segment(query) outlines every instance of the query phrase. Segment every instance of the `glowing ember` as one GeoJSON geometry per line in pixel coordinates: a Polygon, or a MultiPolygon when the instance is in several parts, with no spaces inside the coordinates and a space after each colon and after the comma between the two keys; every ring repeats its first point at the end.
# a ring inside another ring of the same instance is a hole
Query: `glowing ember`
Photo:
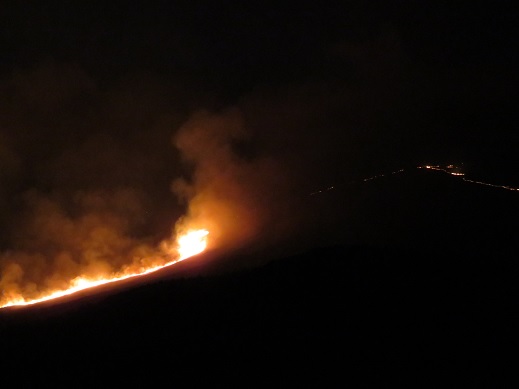
{"type": "Polygon", "coordinates": [[[158,265],[151,265],[144,267],[132,272],[126,271],[115,273],[110,276],[96,279],[87,278],[80,276],[72,279],[66,289],[51,291],[37,298],[31,299],[27,299],[20,295],[13,296],[1,305],[0,308],[15,306],[24,306],[31,305],[47,301],[74,294],[80,291],[115,282],[151,273],[175,264],[181,261],[198,254],[204,251],[207,245],[207,238],[209,231],[203,229],[199,230],[191,230],[177,238],[177,250],[178,256],[174,259],[158,265]]]}

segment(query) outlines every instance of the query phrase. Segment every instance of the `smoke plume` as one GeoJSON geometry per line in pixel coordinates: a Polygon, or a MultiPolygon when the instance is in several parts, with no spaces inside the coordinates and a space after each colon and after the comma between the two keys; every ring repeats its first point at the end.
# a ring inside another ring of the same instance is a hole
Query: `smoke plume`
{"type": "Polygon", "coordinates": [[[117,83],[100,88],[86,73],[74,65],[60,64],[50,61],[32,68],[17,70],[0,81],[0,303],[18,296],[31,299],[51,289],[63,289],[77,277],[94,278],[135,271],[151,264],[162,264],[168,259],[160,249],[160,242],[169,237],[173,223],[183,212],[169,191],[169,184],[179,173],[178,155],[169,143],[171,133],[185,117],[181,105],[169,103],[176,94],[152,78],[141,75],[128,75],[117,83]]]}
{"type": "MultiPolygon", "coordinates": [[[[300,160],[301,173],[289,173],[291,154],[278,149],[280,137],[276,135],[283,126],[285,132],[281,137],[292,137],[291,131],[297,131],[299,120],[290,126],[286,123],[294,120],[292,109],[285,111],[281,122],[260,120],[264,113],[257,109],[266,102],[244,102],[227,109],[192,110],[205,99],[198,94],[198,104],[188,99],[194,93],[179,90],[147,75],[128,75],[113,84],[100,86],[77,66],[47,62],[32,68],[20,70],[3,79],[0,85],[1,112],[0,161],[1,238],[0,243],[0,303],[20,296],[29,300],[49,290],[66,288],[74,279],[104,277],[133,271],[147,265],[164,263],[170,254],[175,237],[188,229],[201,228],[210,230],[209,248],[227,251],[250,247],[266,247],[285,238],[305,213],[299,205],[299,197],[308,195],[300,186],[308,161],[300,160]]],[[[302,145],[294,144],[295,155],[302,145]]],[[[266,109],[272,113],[274,107],[270,104],[266,109]]]]}
{"type": "Polygon", "coordinates": [[[289,217],[289,206],[287,200],[289,188],[283,166],[256,145],[240,111],[235,108],[221,113],[197,112],[180,128],[173,138],[174,145],[180,150],[183,160],[191,170],[190,179],[180,178],[173,182],[172,189],[179,198],[187,202],[187,214],[175,225],[178,233],[184,232],[185,228],[207,228],[211,234],[210,242],[214,241],[218,248],[235,249],[251,243],[268,229],[271,235],[281,234],[289,217]]]}

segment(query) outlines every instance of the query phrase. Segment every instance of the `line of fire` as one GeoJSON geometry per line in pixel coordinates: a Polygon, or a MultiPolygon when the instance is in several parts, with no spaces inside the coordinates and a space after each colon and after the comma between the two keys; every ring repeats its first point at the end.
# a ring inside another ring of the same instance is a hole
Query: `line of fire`
{"type": "Polygon", "coordinates": [[[22,294],[18,294],[5,299],[0,308],[4,308],[18,306],[28,306],[65,297],[87,289],[89,289],[139,276],[143,276],[171,266],[203,252],[206,248],[209,231],[204,229],[191,230],[181,235],[177,238],[176,243],[171,250],[165,263],[157,265],[152,264],[148,266],[143,266],[137,270],[124,270],[107,276],[103,276],[96,278],[89,278],[82,276],[72,279],[67,287],[63,289],[44,291],[40,296],[33,298],[27,298],[22,294]]]}

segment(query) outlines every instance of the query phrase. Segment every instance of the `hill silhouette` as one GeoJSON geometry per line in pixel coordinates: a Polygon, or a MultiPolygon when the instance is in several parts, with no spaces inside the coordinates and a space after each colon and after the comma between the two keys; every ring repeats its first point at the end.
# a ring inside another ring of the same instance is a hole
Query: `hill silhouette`
{"type": "Polygon", "coordinates": [[[301,383],[314,373],[320,378],[324,369],[330,369],[323,382],[337,382],[353,364],[397,365],[411,361],[424,368],[432,363],[441,365],[492,358],[511,350],[517,324],[517,267],[513,253],[480,253],[459,257],[458,253],[405,251],[365,247],[334,247],[315,250],[261,267],[223,275],[160,281],[103,297],[96,296],[55,306],[1,312],[1,340],[4,357],[8,357],[2,369],[19,368],[22,382],[40,377],[69,383],[75,377],[120,376],[123,381],[146,383],[151,376],[172,374],[171,381],[184,380],[192,375],[203,382],[211,381],[208,370],[219,365],[220,377],[236,378],[247,372],[262,372],[262,377],[271,379],[279,372],[291,371],[292,382],[301,383]]]}
{"type": "MultiPolygon", "coordinates": [[[[516,212],[509,193],[476,189],[441,175],[429,177],[416,173],[361,188],[348,199],[363,198],[363,208],[346,208],[354,222],[355,212],[364,212],[366,224],[394,220],[396,224],[373,226],[380,234],[385,229],[408,239],[394,244],[339,244],[316,247],[247,268],[233,265],[250,260],[245,254],[237,254],[220,268],[217,261],[213,263],[213,271],[204,273],[187,267],[185,272],[159,278],[117,292],[89,295],[57,305],[46,305],[0,311],[0,345],[3,355],[2,372],[14,372],[20,385],[47,382],[58,384],[106,382],[104,376],[122,385],[146,386],[159,377],[173,385],[186,382],[194,386],[211,383],[236,382],[244,386],[260,383],[276,386],[310,384],[332,386],[352,380],[366,386],[387,382],[382,370],[389,369],[398,380],[418,379],[419,387],[433,379],[442,381],[443,367],[459,372],[462,366],[498,363],[505,368],[510,362],[505,356],[515,349],[516,330],[518,325],[517,246],[513,238],[516,212]],[[376,195],[382,186],[386,192],[383,203],[376,195]],[[433,236],[427,245],[425,236],[433,236]]],[[[465,383],[495,383],[494,376],[473,374],[463,378],[465,383]]],[[[339,191],[317,201],[332,202],[339,191]]],[[[337,224],[332,219],[330,230],[336,231],[337,224]]]]}

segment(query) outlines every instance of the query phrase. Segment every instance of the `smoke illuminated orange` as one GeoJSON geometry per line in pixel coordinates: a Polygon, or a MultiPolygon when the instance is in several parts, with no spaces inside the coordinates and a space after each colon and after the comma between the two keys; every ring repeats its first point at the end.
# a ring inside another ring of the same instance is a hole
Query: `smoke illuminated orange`
{"type": "Polygon", "coordinates": [[[80,291],[115,282],[151,273],[175,264],[188,258],[203,252],[207,246],[207,238],[209,231],[202,229],[198,230],[191,230],[177,238],[177,244],[176,249],[178,254],[175,258],[160,265],[151,265],[132,272],[124,271],[115,273],[108,277],[92,278],[88,278],[80,276],[75,278],[70,281],[69,286],[65,289],[48,291],[37,298],[27,299],[20,295],[12,298],[0,305],[0,308],[16,306],[26,306],[52,300],[71,295],[80,291]]]}

